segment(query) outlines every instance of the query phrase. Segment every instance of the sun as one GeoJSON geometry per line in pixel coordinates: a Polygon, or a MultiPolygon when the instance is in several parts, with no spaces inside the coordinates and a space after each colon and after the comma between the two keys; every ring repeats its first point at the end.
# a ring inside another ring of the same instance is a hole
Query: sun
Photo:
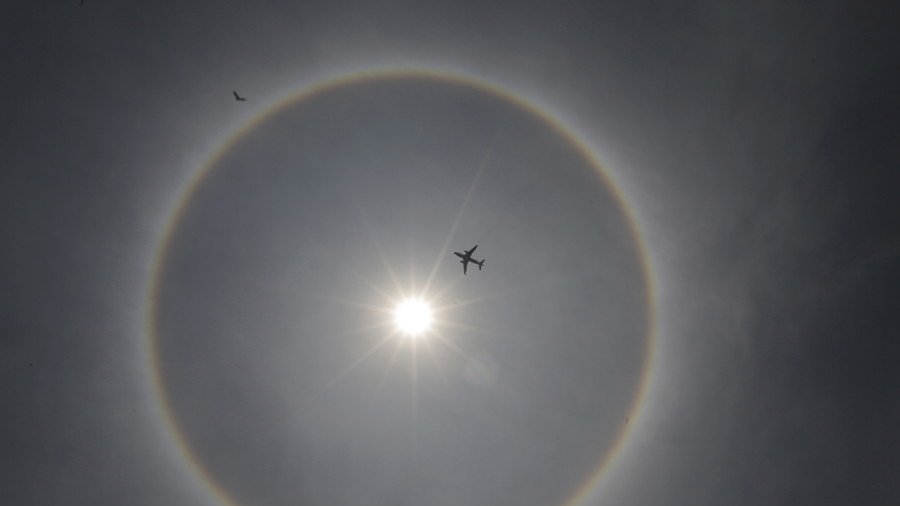
{"type": "Polygon", "coordinates": [[[429,304],[421,299],[417,298],[407,298],[399,302],[395,308],[393,313],[395,326],[401,333],[411,338],[417,338],[430,330],[433,322],[433,311],[429,304]]]}

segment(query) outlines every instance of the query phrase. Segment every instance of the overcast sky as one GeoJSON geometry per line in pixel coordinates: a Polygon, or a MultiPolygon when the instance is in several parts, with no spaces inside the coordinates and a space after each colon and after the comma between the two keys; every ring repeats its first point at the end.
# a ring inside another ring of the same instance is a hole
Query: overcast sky
{"type": "Polygon", "coordinates": [[[892,504],[900,503],[900,198],[900,78],[897,6],[832,2],[822,5],[622,2],[472,3],[154,2],[70,1],[15,4],[0,19],[2,281],[0,393],[3,411],[2,495],[9,503],[98,505],[471,504],[699,505],[892,504]],[[416,344],[395,334],[389,312],[402,294],[421,293],[439,309],[434,331],[416,344]],[[463,272],[453,252],[476,245],[486,267],[463,272]],[[308,96],[299,93],[343,76],[351,77],[308,96]],[[360,71],[410,69],[363,80],[360,71]]]}

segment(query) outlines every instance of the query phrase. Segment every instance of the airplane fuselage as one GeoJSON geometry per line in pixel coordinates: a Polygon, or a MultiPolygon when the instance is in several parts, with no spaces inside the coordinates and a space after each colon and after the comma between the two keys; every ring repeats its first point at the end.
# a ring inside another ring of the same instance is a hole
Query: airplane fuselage
{"type": "Polygon", "coordinates": [[[473,253],[478,246],[476,245],[468,251],[467,249],[464,253],[456,252],[453,253],[460,258],[461,258],[460,262],[463,266],[464,276],[467,272],[467,267],[469,263],[473,263],[479,267],[479,270],[481,270],[484,264],[484,258],[480,261],[471,258],[473,253]]]}

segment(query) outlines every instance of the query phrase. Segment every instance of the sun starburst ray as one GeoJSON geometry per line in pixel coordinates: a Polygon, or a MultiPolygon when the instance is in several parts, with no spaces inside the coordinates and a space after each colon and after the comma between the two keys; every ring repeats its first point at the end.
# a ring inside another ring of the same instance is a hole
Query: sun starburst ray
{"type": "Polygon", "coordinates": [[[464,350],[451,340],[436,333],[435,338],[441,341],[442,343],[465,359],[470,360],[471,358],[464,350]]]}
{"type": "Polygon", "coordinates": [[[397,291],[401,291],[401,284],[379,241],[377,240],[375,232],[365,213],[360,204],[357,203],[357,209],[359,212],[361,220],[362,221],[371,242],[375,248],[378,255],[385,269],[389,276],[392,283],[397,291]]]}
{"type": "Polygon", "coordinates": [[[424,344],[429,356],[434,364],[444,384],[449,384],[448,379],[441,365],[430,341],[425,340],[424,344]]]}
{"type": "Polygon", "coordinates": [[[472,180],[457,214],[442,247],[439,251],[433,266],[425,283],[425,291],[429,290],[436,276],[438,269],[450,248],[450,244],[455,236],[456,230],[461,222],[469,203],[486,168],[491,157],[500,128],[498,126],[483,156],[475,175],[472,180]]]}
{"type": "Polygon", "coordinates": [[[345,378],[357,367],[372,355],[385,344],[390,341],[394,334],[393,332],[388,334],[377,342],[356,359],[350,365],[340,372],[338,376],[329,382],[326,386],[326,388],[330,388],[345,378]]]}
{"type": "Polygon", "coordinates": [[[334,297],[320,297],[320,300],[344,306],[351,308],[362,309],[378,313],[390,313],[389,310],[377,305],[353,300],[334,297]]]}
{"type": "Polygon", "coordinates": [[[392,369],[401,348],[401,344],[398,340],[394,345],[394,348],[388,363],[386,367],[382,373],[379,381],[376,386],[375,395],[377,396],[383,387],[387,379],[388,375],[392,369]]]}

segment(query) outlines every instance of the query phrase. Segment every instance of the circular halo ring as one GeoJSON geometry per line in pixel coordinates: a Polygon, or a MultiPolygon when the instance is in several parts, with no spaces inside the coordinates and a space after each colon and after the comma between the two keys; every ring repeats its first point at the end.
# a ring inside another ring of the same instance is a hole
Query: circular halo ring
{"type": "MultiPolygon", "coordinates": [[[[573,132],[552,115],[525,99],[516,95],[500,86],[468,76],[427,69],[381,69],[352,73],[321,81],[278,102],[245,124],[227,139],[190,178],[167,219],[153,257],[149,287],[145,302],[145,350],[154,399],[161,412],[165,428],[193,473],[208,489],[220,504],[230,506],[241,506],[210,474],[196,456],[181,429],[171,404],[161,373],[156,323],[158,291],[164,259],[167,255],[173,233],[194,193],[220,159],[235,142],[283,109],[338,87],[372,81],[412,78],[440,81],[467,86],[504,100],[538,117],[566,139],[595,169],[605,187],[609,188],[627,223],[638,257],[645,292],[646,330],[643,354],[643,367],[639,375],[636,392],[627,410],[626,419],[636,419],[646,393],[652,368],[655,336],[654,290],[650,260],[642,240],[636,220],[621,191],[588,146],[573,132]]],[[[623,424],[612,444],[584,481],[564,502],[564,506],[576,506],[584,502],[600,484],[606,471],[627,438],[631,424],[623,424]]]]}

